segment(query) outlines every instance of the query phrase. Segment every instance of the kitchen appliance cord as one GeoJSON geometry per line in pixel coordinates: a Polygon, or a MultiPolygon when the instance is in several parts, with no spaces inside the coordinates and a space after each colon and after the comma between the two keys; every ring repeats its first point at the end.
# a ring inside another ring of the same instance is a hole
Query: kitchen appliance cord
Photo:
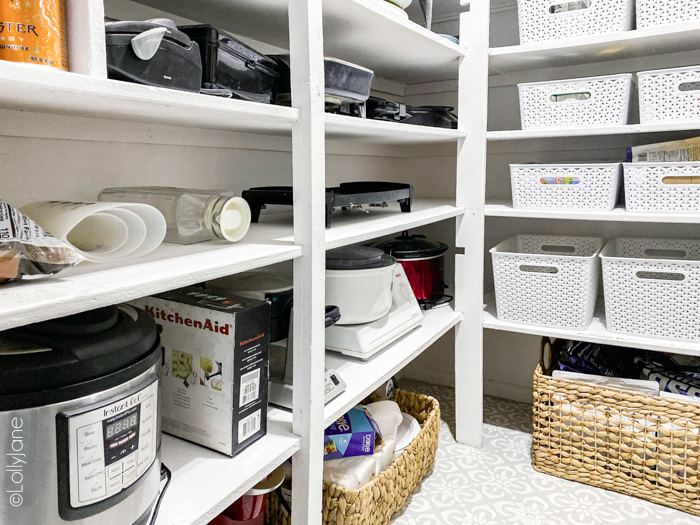
{"type": "Polygon", "coordinates": [[[172,474],[168,467],[165,464],[161,463],[161,481],[165,480],[165,484],[159,495],[150,521],[150,525],[155,525],[161,503],[164,495],[167,490],[172,478],[172,474]]]}

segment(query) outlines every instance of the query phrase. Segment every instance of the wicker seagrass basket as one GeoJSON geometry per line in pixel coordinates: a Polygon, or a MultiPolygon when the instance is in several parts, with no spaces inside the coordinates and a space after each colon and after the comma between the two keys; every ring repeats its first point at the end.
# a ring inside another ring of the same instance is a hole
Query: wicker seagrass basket
{"type": "Polygon", "coordinates": [[[698,462],[700,458],[700,404],[641,394],[631,391],[551,377],[551,370],[563,342],[542,338],[540,360],[534,376],[533,432],[532,453],[533,467],[540,472],[641,498],[700,516],[700,483],[698,462]],[[549,367],[545,366],[545,350],[549,348],[549,367]]]}
{"type": "MultiPolygon", "coordinates": [[[[386,525],[394,513],[400,509],[434,463],[441,424],[439,403],[432,397],[397,389],[394,400],[399,404],[402,411],[412,415],[422,426],[419,434],[396,460],[373,480],[357,489],[349,490],[333,484],[324,483],[322,508],[324,525],[386,525]]],[[[272,494],[266,504],[266,525],[290,525],[291,521],[290,516],[282,509],[277,494],[272,494]]]]}

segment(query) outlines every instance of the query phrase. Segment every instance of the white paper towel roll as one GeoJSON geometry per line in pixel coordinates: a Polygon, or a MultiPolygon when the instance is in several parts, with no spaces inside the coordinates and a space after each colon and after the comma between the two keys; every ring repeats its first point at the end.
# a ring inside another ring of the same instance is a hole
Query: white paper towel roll
{"type": "Polygon", "coordinates": [[[166,222],[162,214],[152,206],[136,203],[80,202],[44,201],[24,206],[21,211],[57,238],[72,245],[90,262],[110,262],[127,257],[136,258],[151,252],[161,244],[166,234],[166,222]]]}

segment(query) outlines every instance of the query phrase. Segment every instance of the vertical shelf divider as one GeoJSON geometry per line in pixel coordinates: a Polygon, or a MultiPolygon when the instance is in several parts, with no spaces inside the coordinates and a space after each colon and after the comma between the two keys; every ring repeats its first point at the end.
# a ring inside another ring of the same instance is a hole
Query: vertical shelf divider
{"type": "Polygon", "coordinates": [[[102,78],[107,78],[105,31],[104,21],[105,13],[103,0],[70,0],[66,5],[66,17],[68,48],[68,56],[69,68],[71,72],[102,78]]]}
{"type": "Polygon", "coordinates": [[[292,525],[320,525],[322,518],[322,482],[323,460],[325,336],[324,315],[325,307],[325,83],[323,48],[323,25],[322,0],[290,0],[289,5],[289,23],[292,82],[292,103],[299,111],[299,120],[293,124],[292,141],[294,201],[294,242],[302,247],[302,257],[294,261],[294,351],[293,432],[301,437],[301,450],[294,455],[293,468],[292,525]]]}
{"type": "Polygon", "coordinates": [[[484,258],[484,214],[487,142],[486,138],[487,122],[490,0],[462,0],[462,5],[470,5],[470,11],[460,14],[460,44],[467,48],[467,55],[461,59],[459,69],[459,127],[467,132],[467,136],[458,142],[456,204],[465,208],[465,215],[457,220],[456,247],[465,249],[465,254],[457,254],[455,264],[455,309],[463,314],[463,320],[457,327],[455,337],[456,437],[459,443],[480,447],[482,443],[483,399],[483,338],[482,317],[484,258]]]}

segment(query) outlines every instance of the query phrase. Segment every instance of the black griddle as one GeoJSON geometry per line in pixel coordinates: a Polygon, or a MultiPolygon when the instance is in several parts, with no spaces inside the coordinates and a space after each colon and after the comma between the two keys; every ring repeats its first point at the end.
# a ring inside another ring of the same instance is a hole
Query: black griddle
{"type": "MultiPolygon", "coordinates": [[[[345,210],[364,205],[372,207],[385,207],[388,202],[398,201],[402,212],[410,212],[412,203],[413,191],[412,185],[403,183],[381,182],[359,182],[341,183],[338,187],[326,188],[326,228],[331,228],[332,214],[337,209],[345,210]]],[[[247,201],[251,209],[251,221],[256,224],[259,220],[261,210],[268,205],[293,205],[293,191],[291,186],[269,186],[265,187],[257,187],[243,191],[241,196],[247,201]]]]}

